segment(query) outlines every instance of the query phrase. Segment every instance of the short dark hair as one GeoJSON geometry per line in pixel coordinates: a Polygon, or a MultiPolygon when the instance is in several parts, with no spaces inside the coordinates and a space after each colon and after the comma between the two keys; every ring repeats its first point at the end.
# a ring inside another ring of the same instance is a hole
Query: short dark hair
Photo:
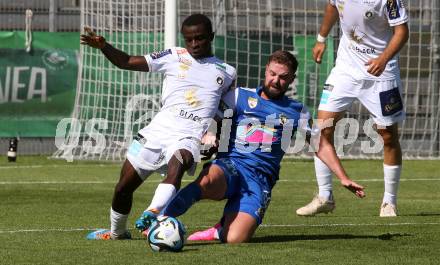
{"type": "Polygon", "coordinates": [[[294,55],[287,51],[283,50],[277,50],[271,54],[269,58],[268,63],[269,65],[272,61],[273,62],[279,63],[287,66],[292,72],[294,75],[298,67],[298,62],[294,55]]]}
{"type": "Polygon", "coordinates": [[[182,30],[184,26],[193,26],[203,24],[208,32],[209,33],[213,33],[211,20],[206,16],[202,14],[194,14],[189,16],[183,21],[181,30],[182,30]]]}

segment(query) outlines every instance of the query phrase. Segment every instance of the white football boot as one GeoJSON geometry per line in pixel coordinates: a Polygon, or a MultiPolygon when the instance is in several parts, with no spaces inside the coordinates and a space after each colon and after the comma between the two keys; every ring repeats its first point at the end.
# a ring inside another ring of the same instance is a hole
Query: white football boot
{"type": "Polygon", "coordinates": [[[396,217],[397,215],[397,207],[395,205],[388,203],[383,203],[381,206],[380,213],[380,217],[396,217]]]}
{"type": "Polygon", "coordinates": [[[319,197],[317,194],[310,203],[305,206],[298,209],[297,208],[296,214],[300,216],[313,216],[320,213],[326,213],[332,212],[335,208],[335,202],[332,200],[326,200],[325,198],[319,197]]]}

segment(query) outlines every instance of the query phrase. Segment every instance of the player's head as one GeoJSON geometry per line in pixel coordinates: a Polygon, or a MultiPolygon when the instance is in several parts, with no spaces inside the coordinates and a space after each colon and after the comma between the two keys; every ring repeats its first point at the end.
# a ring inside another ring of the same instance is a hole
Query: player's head
{"type": "Polygon", "coordinates": [[[186,18],[182,23],[181,32],[183,36],[185,43],[186,48],[191,55],[196,59],[210,56],[212,55],[211,48],[211,43],[214,37],[214,34],[212,30],[212,24],[209,18],[202,14],[193,14],[186,18]]]}
{"type": "Polygon", "coordinates": [[[295,73],[298,66],[298,62],[294,56],[288,51],[278,50],[273,53],[269,58],[267,65],[266,64],[265,77],[263,91],[266,96],[271,99],[276,99],[282,97],[286,92],[290,84],[294,81],[295,77],[295,73]]]}

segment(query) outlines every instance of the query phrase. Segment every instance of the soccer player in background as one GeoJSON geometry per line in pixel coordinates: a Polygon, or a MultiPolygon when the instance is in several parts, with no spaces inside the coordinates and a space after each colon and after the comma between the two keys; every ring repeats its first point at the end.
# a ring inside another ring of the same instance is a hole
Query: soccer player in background
{"type": "Polygon", "coordinates": [[[88,234],[87,238],[100,240],[115,239],[127,239],[132,238],[127,228],[127,219],[131,209],[134,191],[140,186],[147,177],[157,170],[166,169],[166,177],[158,186],[147,212],[153,214],[161,210],[180,188],[181,179],[185,171],[190,171],[195,165],[199,158],[200,141],[217,111],[220,99],[234,83],[236,76],[236,70],[213,55],[211,45],[214,37],[211,21],[205,15],[195,14],[186,18],[182,23],[181,32],[185,41],[185,48],[175,47],[143,56],[131,56],[115,48],[105,41],[104,37],[96,35],[90,29],[86,29],[87,34],[81,35],[81,43],[100,49],[107,59],[120,68],[129,70],[149,72],[159,72],[164,74],[161,108],[149,125],[140,130],[128,149],[127,157],[122,167],[119,181],[115,188],[110,212],[111,230],[101,229],[88,234]]]}
{"type": "MultiPolygon", "coordinates": [[[[332,145],[331,152],[335,154],[334,141],[334,132],[336,122],[341,119],[354,100],[358,99],[369,112],[376,126],[377,132],[382,136],[384,147],[384,161],[383,165],[385,189],[379,215],[383,217],[390,217],[397,216],[397,194],[400,178],[402,163],[402,157],[398,132],[398,123],[406,118],[401,96],[402,90],[398,60],[398,53],[408,39],[409,33],[407,24],[408,20],[407,12],[402,0],[375,0],[353,1],[329,0],[326,6],[324,17],[313,51],[314,60],[319,64],[326,47],[325,40],[333,26],[339,18],[342,34],[338,49],[336,63],[325,84],[318,111],[318,118],[324,121],[333,119],[333,125],[322,130],[320,145],[332,145]]],[[[327,213],[333,211],[335,206],[332,190],[332,175],[330,170],[319,158],[315,157],[315,169],[319,192],[312,202],[296,211],[299,216],[311,216],[321,213],[327,213]]]]}
{"type": "MultiPolygon", "coordinates": [[[[204,199],[220,200],[227,199],[222,220],[218,225],[205,231],[196,233],[190,240],[209,240],[218,239],[228,243],[238,243],[248,241],[262,221],[265,212],[271,199],[271,192],[278,179],[280,164],[286,149],[289,145],[292,135],[298,130],[305,132],[310,132],[309,124],[310,114],[302,103],[288,98],[285,94],[289,86],[294,80],[298,63],[295,57],[287,51],[276,51],[270,57],[266,67],[264,85],[257,88],[246,88],[240,87],[230,91],[222,99],[222,105],[233,111],[232,117],[223,117],[232,121],[231,134],[220,137],[230,136],[226,145],[228,150],[222,151],[221,147],[216,159],[206,164],[197,179],[179,191],[162,212],[163,215],[176,217],[184,213],[197,201],[204,199]]],[[[354,182],[347,176],[336,155],[329,147],[318,150],[317,154],[335,173],[340,180],[342,185],[360,197],[364,196],[363,187],[354,182]]]]}

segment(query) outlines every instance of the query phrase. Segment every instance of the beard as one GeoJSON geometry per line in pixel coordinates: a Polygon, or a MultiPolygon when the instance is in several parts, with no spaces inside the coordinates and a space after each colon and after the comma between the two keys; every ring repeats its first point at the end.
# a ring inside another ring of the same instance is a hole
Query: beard
{"type": "Polygon", "coordinates": [[[283,89],[280,87],[275,88],[273,87],[268,86],[270,85],[264,84],[262,89],[266,96],[270,99],[279,99],[283,97],[286,92],[286,89],[283,89]]]}

